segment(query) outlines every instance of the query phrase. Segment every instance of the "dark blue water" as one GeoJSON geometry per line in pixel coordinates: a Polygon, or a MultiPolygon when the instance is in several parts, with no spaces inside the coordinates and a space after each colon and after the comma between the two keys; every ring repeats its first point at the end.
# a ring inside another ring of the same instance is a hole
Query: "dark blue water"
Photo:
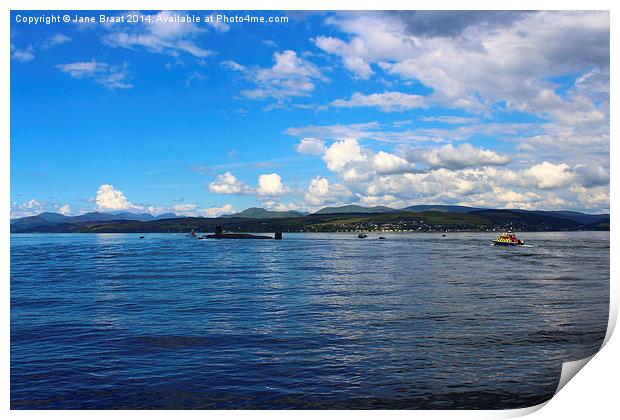
{"type": "Polygon", "coordinates": [[[558,383],[562,362],[590,356],[600,347],[606,330],[609,300],[609,234],[605,232],[523,234],[530,246],[510,249],[489,246],[493,233],[388,235],[385,241],[332,234],[285,234],[284,241],[222,240],[197,241],[175,234],[148,234],[141,240],[137,234],[40,234],[11,236],[11,406],[15,409],[191,408],[212,409],[255,408],[518,408],[550,399],[558,383]]]}

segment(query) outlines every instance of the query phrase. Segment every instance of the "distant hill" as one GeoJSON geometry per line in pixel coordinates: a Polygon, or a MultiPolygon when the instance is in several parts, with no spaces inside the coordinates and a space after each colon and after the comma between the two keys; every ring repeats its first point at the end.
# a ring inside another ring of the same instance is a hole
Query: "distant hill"
{"type": "Polygon", "coordinates": [[[241,212],[235,214],[220,216],[223,218],[227,218],[236,217],[240,218],[261,219],[282,218],[301,217],[307,214],[297,211],[272,211],[261,208],[256,207],[252,207],[245,210],[241,212]]]}
{"type": "Polygon", "coordinates": [[[20,227],[47,226],[51,226],[62,223],[66,223],[73,218],[61,214],[50,212],[45,212],[38,215],[25,217],[11,220],[11,229],[13,229],[13,226],[20,227]]]}
{"type": "Polygon", "coordinates": [[[185,216],[181,216],[174,214],[176,213],[168,212],[170,213],[165,213],[158,215],[154,217],[155,220],[172,219],[181,218],[185,216]]]}
{"type": "Polygon", "coordinates": [[[97,212],[91,212],[76,216],[67,216],[57,213],[49,212],[45,212],[38,215],[25,217],[11,220],[11,230],[17,229],[30,228],[40,226],[54,226],[60,224],[72,224],[90,222],[115,221],[123,220],[142,221],[149,221],[182,217],[172,213],[167,213],[159,215],[155,217],[147,213],[139,214],[128,212],[107,213],[97,212]]]}
{"type": "Polygon", "coordinates": [[[369,207],[365,207],[357,205],[347,205],[339,207],[325,207],[312,214],[331,214],[354,213],[390,213],[398,210],[383,206],[369,207]]]}
{"type": "Polygon", "coordinates": [[[524,210],[512,210],[514,211],[518,211],[546,215],[575,221],[576,222],[586,224],[592,224],[600,222],[605,220],[609,220],[610,216],[609,214],[597,214],[593,215],[572,211],[540,211],[534,210],[530,211],[524,210]]]}
{"type": "Polygon", "coordinates": [[[340,232],[373,230],[421,231],[469,230],[478,231],[514,229],[524,231],[595,230],[609,230],[611,217],[607,214],[593,215],[569,211],[532,211],[516,209],[483,209],[461,206],[425,205],[413,206],[398,210],[387,207],[366,207],[351,205],[340,207],[327,207],[309,215],[296,211],[271,211],[254,207],[235,214],[217,218],[185,217],[170,213],[155,216],[124,212],[115,214],[95,212],[73,217],[49,212],[19,219],[11,220],[11,233],[28,232],[167,232],[212,231],[218,225],[235,232],[340,232]]]}
{"type": "Polygon", "coordinates": [[[426,211],[422,212],[400,211],[377,213],[339,213],[313,214],[304,216],[255,218],[249,217],[229,217],[215,218],[187,217],[147,221],[131,220],[115,220],[37,225],[11,225],[11,233],[40,232],[95,233],[140,233],[163,232],[189,232],[193,229],[197,232],[213,232],[217,226],[222,226],[227,232],[349,232],[372,231],[447,232],[456,231],[502,231],[506,230],[527,231],[550,231],[609,230],[609,218],[603,219],[595,223],[581,223],[562,217],[518,210],[486,209],[463,213],[454,213],[443,211],[426,211]]]}

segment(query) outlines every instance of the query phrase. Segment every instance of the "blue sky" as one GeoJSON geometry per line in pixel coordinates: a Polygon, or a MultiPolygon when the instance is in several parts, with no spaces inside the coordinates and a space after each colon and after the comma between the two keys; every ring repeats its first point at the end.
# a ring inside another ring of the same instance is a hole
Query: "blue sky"
{"type": "MultiPolygon", "coordinates": [[[[39,12],[12,12],[11,35],[11,216],[19,217],[52,210],[74,215],[89,211],[130,211],[215,216],[254,206],[312,211],[327,205],[357,204],[402,207],[414,204],[450,204],[533,209],[570,209],[590,212],[609,211],[609,14],[604,12],[363,12],[357,13],[229,12],[225,14],[288,18],[285,23],[170,23],[178,12],[138,12],[151,23],[33,25],[22,22],[27,16],[41,16],[39,12]]],[[[108,12],[78,12],[81,16],[128,15],[108,12]]],[[[223,12],[189,12],[202,18],[223,12]]]]}

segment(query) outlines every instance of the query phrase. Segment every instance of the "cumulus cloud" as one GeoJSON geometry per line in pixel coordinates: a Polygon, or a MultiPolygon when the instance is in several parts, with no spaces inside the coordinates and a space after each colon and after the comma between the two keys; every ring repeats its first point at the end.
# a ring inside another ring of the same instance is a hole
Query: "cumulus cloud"
{"type": "Polygon", "coordinates": [[[609,211],[610,198],[609,193],[609,188],[604,186],[594,187],[586,187],[578,185],[573,185],[570,189],[571,192],[575,194],[580,203],[587,209],[594,209],[597,211],[609,211]]]}
{"type": "Polygon", "coordinates": [[[103,184],[98,188],[95,200],[96,206],[99,211],[109,211],[132,210],[140,210],[141,207],[133,204],[127,199],[122,191],[115,189],[111,184],[103,184]]]}
{"type": "Polygon", "coordinates": [[[263,174],[259,175],[258,180],[258,186],[256,191],[258,195],[263,196],[277,196],[282,195],[288,192],[288,190],[282,182],[281,176],[276,173],[271,173],[269,174],[263,174]]]}
{"type": "Polygon", "coordinates": [[[247,98],[261,100],[273,98],[280,103],[292,97],[300,97],[309,96],[315,89],[316,82],[324,82],[328,80],[316,65],[305,59],[298,56],[296,52],[291,50],[286,50],[282,52],[275,52],[273,56],[274,63],[272,67],[263,68],[255,67],[247,67],[233,61],[225,61],[221,63],[224,68],[242,74],[246,80],[254,84],[255,88],[243,90],[241,94],[247,98]]]}
{"type": "Polygon", "coordinates": [[[339,99],[331,102],[331,106],[348,108],[359,107],[375,107],[385,112],[391,112],[396,111],[401,112],[412,109],[425,107],[425,97],[419,95],[396,92],[375,93],[366,95],[356,91],[349,100],[339,99]]]}
{"type": "Polygon", "coordinates": [[[346,139],[341,141],[337,141],[327,148],[323,156],[323,159],[330,170],[335,171],[339,171],[345,167],[348,163],[353,162],[365,161],[367,158],[366,154],[362,149],[357,140],[353,139],[346,139]]]}
{"type": "Polygon", "coordinates": [[[307,137],[309,138],[303,138],[297,146],[296,151],[302,154],[317,155],[322,155],[326,150],[324,141],[320,139],[313,138],[307,137]]]}
{"type": "Polygon", "coordinates": [[[522,171],[524,185],[533,186],[540,189],[552,189],[565,187],[573,183],[576,179],[575,174],[567,164],[555,164],[545,161],[522,171]]]}
{"type": "Polygon", "coordinates": [[[489,207],[533,209],[557,209],[576,208],[570,203],[577,200],[583,204],[583,208],[604,210],[608,204],[605,186],[608,181],[608,173],[603,167],[580,165],[572,166],[565,163],[553,163],[546,161],[516,170],[504,166],[512,161],[506,156],[490,150],[477,148],[469,144],[455,146],[450,144],[433,149],[417,149],[413,155],[410,150],[403,155],[363,148],[354,138],[333,142],[325,151],[323,158],[327,168],[339,176],[343,184],[338,184],[339,193],[324,176],[312,179],[303,200],[309,207],[334,203],[349,203],[356,198],[358,203],[365,205],[383,205],[399,207],[415,204],[454,204],[489,207]],[[414,168],[411,159],[427,164],[426,168],[414,168]],[[587,183],[595,192],[588,194],[583,188],[587,183]]]}
{"type": "Polygon", "coordinates": [[[252,189],[248,186],[239,180],[230,172],[225,172],[224,174],[218,175],[214,181],[208,184],[208,190],[215,193],[224,194],[248,194],[252,193],[252,189]]]}
{"type": "MultiPolygon", "coordinates": [[[[325,148],[322,157],[327,169],[339,176],[342,188],[351,194],[348,199],[364,205],[384,205],[402,207],[414,204],[454,204],[508,208],[539,209],[598,209],[603,212],[608,207],[604,188],[598,189],[596,194],[586,195],[580,188],[586,185],[592,188],[606,187],[609,182],[609,170],[585,154],[570,153],[566,162],[558,161],[557,156],[552,160],[537,160],[535,156],[522,154],[517,157],[465,143],[451,143],[433,148],[412,148],[393,137],[397,145],[394,153],[363,146],[354,137],[324,143],[325,148]]],[[[482,134],[495,136],[513,130],[524,133],[521,124],[472,124],[446,129],[427,129],[426,136],[463,139],[482,134]]],[[[333,188],[327,179],[319,177],[312,180],[309,189],[304,195],[304,202],[309,206],[327,203],[324,198],[333,188]]],[[[329,138],[352,131],[348,126],[311,126],[287,130],[288,134],[299,136],[310,134],[329,138]]],[[[381,136],[377,124],[353,129],[363,131],[366,139],[375,139],[381,136]]],[[[522,143],[520,139],[514,138],[518,148],[522,143]]]]}
{"type": "Polygon", "coordinates": [[[127,81],[128,75],[126,66],[119,67],[108,64],[108,63],[92,60],[88,62],[77,62],[57,65],[54,67],[76,79],[89,79],[109,89],[126,89],[134,87],[127,81]]]}
{"type": "Polygon", "coordinates": [[[415,166],[403,158],[383,151],[380,151],[371,157],[371,161],[373,169],[379,174],[400,173],[410,171],[415,166]]]}
{"type": "Polygon", "coordinates": [[[487,182],[474,171],[453,171],[442,168],[425,173],[409,173],[378,176],[364,185],[363,192],[364,196],[381,196],[385,195],[396,196],[404,200],[414,200],[418,202],[432,201],[436,203],[453,202],[467,196],[485,191],[488,187],[487,182]]]}
{"type": "Polygon", "coordinates": [[[609,172],[600,166],[590,166],[581,164],[575,165],[574,171],[578,177],[581,185],[585,187],[590,187],[603,186],[609,184],[610,178],[609,172]]]}
{"type": "Polygon", "coordinates": [[[305,202],[312,206],[334,205],[347,203],[351,199],[352,195],[350,191],[341,184],[330,184],[327,178],[318,176],[312,179],[304,196],[305,202]]]}

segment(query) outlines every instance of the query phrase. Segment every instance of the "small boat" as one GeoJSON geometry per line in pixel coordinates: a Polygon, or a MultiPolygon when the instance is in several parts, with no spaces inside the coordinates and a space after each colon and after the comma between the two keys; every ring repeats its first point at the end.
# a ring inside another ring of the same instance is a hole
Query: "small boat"
{"type": "Polygon", "coordinates": [[[492,241],[493,245],[498,246],[513,246],[524,245],[524,241],[522,239],[518,239],[514,233],[507,232],[502,234],[496,239],[492,241]]]}
{"type": "Polygon", "coordinates": [[[367,238],[367,235],[363,233],[359,233],[361,234],[358,234],[358,238],[361,239],[367,238]]]}
{"type": "Polygon", "coordinates": [[[386,238],[382,236],[381,236],[377,239],[381,240],[385,240],[386,238]]]}

